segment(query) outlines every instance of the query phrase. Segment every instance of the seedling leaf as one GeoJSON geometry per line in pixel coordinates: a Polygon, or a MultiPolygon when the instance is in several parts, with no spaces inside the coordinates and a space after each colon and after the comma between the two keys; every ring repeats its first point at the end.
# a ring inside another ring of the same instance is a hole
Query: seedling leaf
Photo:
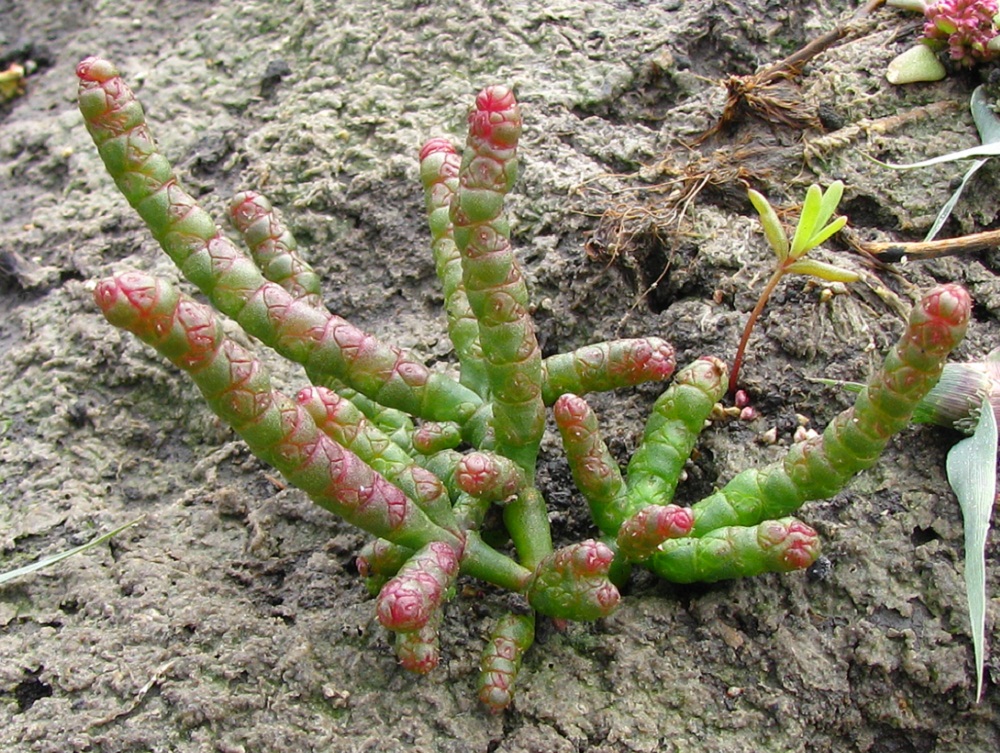
{"type": "Polygon", "coordinates": [[[838,267],[829,263],[807,258],[797,260],[787,267],[787,273],[791,273],[809,275],[826,281],[835,282],[849,283],[858,281],[861,277],[858,273],[838,267]]]}
{"type": "Polygon", "coordinates": [[[800,217],[790,248],[789,255],[794,258],[800,256],[809,249],[809,242],[815,233],[817,222],[820,216],[822,200],[822,189],[814,183],[808,189],[804,200],[800,217]]]}
{"type": "Polygon", "coordinates": [[[757,191],[750,189],[748,195],[751,202],[758,213],[766,237],[768,241],[778,258],[779,262],[784,262],[788,255],[789,241],[786,233],[775,211],[767,199],[757,191]]]}

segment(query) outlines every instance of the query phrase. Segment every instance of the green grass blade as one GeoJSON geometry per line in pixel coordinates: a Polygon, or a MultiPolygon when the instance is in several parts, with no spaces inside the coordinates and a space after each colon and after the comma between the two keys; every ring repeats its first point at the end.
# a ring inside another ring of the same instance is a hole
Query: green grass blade
{"type": "Polygon", "coordinates": [[[144,516],[140,517],[113,530],[101,535],[87,543],[45,559],[36,562],[4,573],[0,573],[0,586],[17,578],[57,564],[67,558],[85,551],[99,545],[125,530],[141,521],[144,516]]]}
{"type": "MultiPolygon", "coordinates": [[[[970,110],[983,144],[997,144],[1000,140],[1000,119],[994,111],[988,95],[986,94],[984,86],[980,85],[973,92],[970,103],[970,110]]],[[[950,216],[954,208],[961,196],[967,184],[974,175],[989,160],[985,159],[980,159],[973,163],[963,177],[960,184],[946,203],[942,208],[925,238],[925,242],[932,241],[950,216]]]]}
{"type": "Polygon", "coordinates": [[[905,170],[921,168],[965,159],[982,158],[1000,156],[1000,143],[991,143],[977,146],[949,153],[918,162],[905,164],[889,163],[869,157],[873,161],[885,167],[897,170],[905,170]]]}
{"type": "Polygon", "coordinates": [[[985,588],[985,547],[992,509],[996,496],[997,426],[993,410],[988,402],[984,401],[975,433],[971,437],[956,444],[948,454],[946,466],[948,479],[959,501],[962,510],[965,535],[965,579],[977,674],[976,701],[980,700],[982,694],[986,597],[985,588]]]}

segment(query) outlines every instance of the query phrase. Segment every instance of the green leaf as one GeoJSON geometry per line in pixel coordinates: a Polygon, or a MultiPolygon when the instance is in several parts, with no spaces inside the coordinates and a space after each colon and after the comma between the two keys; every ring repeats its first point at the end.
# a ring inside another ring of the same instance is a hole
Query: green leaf
{"type": "Polygon", "coordinates": [[[921,168],[954,161],[983,157],[992,157],[1000,155],[1000,143],[992,143],[968,148],[918,162],[905,164],[889,163],[870,157],[873,161],[885,167],[897,170],[907,170],[921,168]]]}
{"type": "Polygon", "coordinates": [[[1000,142],[1000,120],[989,100],[984,86],[980,85],[973,92],[970,102],[970,110],[980,136],[981,141],[985,144],[991,144],[1000,142]]]}
{"type": "Polygon", "coordinates": [[[848,283],[857,281],[861,279],[861,275],[855,272],[841,268],[831,264],[807,258],[800,258],[786,268],[786,272],[791,273],[809,275],[827,281],[848,283]]]}
{"type": "Polygon", "coordinates": [[[982,694],[986,595],[985,590],[985,547],[992,509],[996,496],[997,443],[997,425],[990,402],[984,400],[976,430],[970,438],[961,441],[952,448],[948,455],[946,464],[948,480],[958,499],[962,510],[965,536],[965,579],[977,674],[976,701],[980,700],[982,694]]]}
{"type": "Polygon", "coordinates": [[[0,586],[14,579],[54,565],[69,557],[99,545],[125,530],[141,521],[144,516],[136,519],[100,536],[85,544],[20,568],[0,574],[0,586]]]}
{"type": "MultiPolygon", "coordinates": [[[[1000,121],[993,109],[987,97],[984,87],[980,85],[973,92],[970,103],[970,109],[982,142],[986,144],[994,144],[1000,142],[1000,121]]],[[[959,200],[967,184],[979,169],[986,164],[987,159],[977,159],[970,167],[963,177],[960,184],[940,211],[926,237],[925,242],[932,241],[950,216],[955,206],[959,200]]]]}
{"type": "Polygon", "coordinates": [[[784,262],[788,255],[789,241],[786,233],[774,209],[765,197],[757,191],[750,189],[748,195],[751,202],[758,213],[766,237],[768,241],[778,258],[779,262],[784,262]]]}
{"type": "Polygon", "coordinates": [[[823,195],[818,216],[816,222],[816,227],[821,227],[825,226],[837,208],[843,195],[844,185],[842,181],[836,181],[827,188],[823,195]]]}
{"type": "Polygon", "coordinates": [[[847,224],[848,218],[845,216],[841,216],[829,224],[824,227],[812,237],[806,246],[806,251],[818,246],[838,232],[847,224]]]}
{"type": "Polygon", "coordinates": [[[801,215],[788,254],[793,258],[800,256],[808,250],[808,242],[814,235],[821,209],[822,199],[822,190],[818,185],[814,184],[808,188],[803,205],[801,215]]]}

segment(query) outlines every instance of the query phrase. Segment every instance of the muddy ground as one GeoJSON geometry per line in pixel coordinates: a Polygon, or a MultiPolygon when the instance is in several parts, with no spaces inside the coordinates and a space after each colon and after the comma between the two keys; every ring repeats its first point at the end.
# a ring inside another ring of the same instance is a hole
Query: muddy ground
{"type": "MultiPolygon", "coordinates": [[[[491,82],[512,82],[524,104],[523,172],[509,205],[546,355],[610,337],[656,334],[673,340],[682,363],[702,353],[729,358],[771,262],[738,178],[790,206],[810,182],[846,181],[844,209],[862,239],[921,239],[964,167],[890,174],[864,157],[913,160],[978,142],[967,108],[974,73],[901,90],[884,82],[884,66],[917,35],[916,17],[883,9],[809,64],[788,87],[811,123],[802,128],[745,121],[694,151],[683,145],[716,121],[726,100],[719,78],[756,71],[832,28],[859,3],[752,0],[425,2],[143,2],[0,0],[0,59],[34,62],[25,95],[0,107],[0,570],[22,565],[143,515],[143,522],[94,551],[0,589],[0,749],[7,751],[504,751],[869,751],[883,753],[975,752],[1000,749],[1000,546],[989,539],[987,690],[978,706],[964,589],[961,517],[942,470],[955,434],[921,426],[893,441],[881,462],[833,499],[807,505],[801,513],[825,538],[825,568],[692,588],[635,577],[613,617],[560,632],[546,628],[527,658],[514,707],[498,717],[479,708],[474,689],[483,634],[503,607],[503,595],[468,580],[447,610],[442,667],[425,679],[399,670],[352,561],[364,538],[279,483],[207,409],[185,377],[98,316],[89,294],[95,279],[131,266],[177,277],[105,174],[75,108],[75,64],[87,54],[107,55],[138,90],[159,140],[191,190],[217,215],[236,189],[267,191],[323,275],[331,308],[445,369],[449,351],[423,223],[415,151],[431,135],[456,136],[475,91],[491,82]],[[721,182],[707,186],[678,225],[667,225],[668,199],[647,190],[714,153],[721,182]],[[625,226],[598,219],[610,207],[627,213],[625,226]],[[725,158],[739,146],[765,149],[725,158]]],[[[692,502],[745,467],[779,458],[801,415],[820,429],[850,400],[812,377],[863,379],[894,339],[918,290],[945,279],[964,282],[976,298],[975,320],[959,358],[982,357],[1000,335],[1000,256],[994,251],[880,269],[836,242],[818,255],[867,275],[831,297],[801,278],[782,283],[757,330],[743,380],[761,416],[753,422],[716,423],[707,432],[680,496],[692,502]]],[[[592,534],[553,434],[545,443],[540,474],[561,544],[592,534]]],[[[612,449],[627,458],[658,387],[595,398],[612,449]]],[[[997,167],[983,169],[944,232],[953,235],[997,226],[997,167]]],[[[301,374],[276,362],[280,383],[301,384],[301,374]]]]}

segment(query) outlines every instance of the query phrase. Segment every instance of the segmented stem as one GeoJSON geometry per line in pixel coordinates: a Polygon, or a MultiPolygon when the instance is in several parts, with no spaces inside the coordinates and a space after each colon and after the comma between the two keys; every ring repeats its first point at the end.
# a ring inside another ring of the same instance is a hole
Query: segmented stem
{"type": "Polygon", "coordinates": [[[624,522],[617,534],[616,541],[620,554],[628,560],[634,562],[642,561],[652,555],[664,541],[689,536],[693,526],[693,514],[690,508],[683,508],[672,504],[663,506],[655,505],[644,507],[624,522]]]}
{"type": "Polygon", "coordinates": [[[511,500],[524,487],[525,481],[523,472],[518,465],[508,458],[487,452],[473,452],[461,457],[455,472],[455,481],[459,488],[467,494],[501,504],[511,500]]]}
{"type": "Polygon", "coordinates": [[[513,699],[515,682],[525,653],[534,642],[535,628],[535,619],[533,614],[512,614],[508,613],[501,618],[492,631],[481,658],[478,695],[481,702],[494,712],[499,712],[507,708],[513,699]]]}
{"type": "Polygon", "coordinates": [[[578,620],[593,620],[609,615],[618,604],[621,595],[607,577],[615,553],[605,544],[591,539],[556,550],[537,566],[533,580],[527,592],[527,596],[532,608],[550,617],[578,620]]]}
{"type": "Polygon", "coordinates": [[[651,558],[643,564],[665,580],[681,583],[707,582],[753,576],[766,572],[785,572],[808,568],[820,554],[820,547],[817,533],[811,527],[793,518],[788,517],[778,520],[767,520],[755,526],[730,526],[710,531],[701,537],[672,539],[665,541],[651,558]]]}
{"type": "Polygon", "coordinates": [[[465,421],[482,401],[475,393],[441,374],[431,373],[426,367],[343,320],[310,305],[306,299],[298,300],[280,285],[266,280],[250,258],[224,236],[209,215],[181,188],[168,161],[158,151],[147,126],[141,105],[109,62],[90,57],[78,65],[80,109],[104,163],[124,196],[140,215],[160,245],[187,278],[207,295],[218,310],[236,320],[244,329],[291,360],[305,365],[311,373],[320,372],[334,376],[381,404],[430,419],[465,421]]]}
{"type": "Polygon", "coordinates": [[[281,221],[269,200],[263,195],[253,191],[244,191],[235,195],[229,204],[229,217],[250,251],[252,259],[265,278],[279,284],[297,299],[303,299],[312,306],[322,306],[320,278],[300,254],[294,237],[281,221]]]}
{"type": "Polygon", "coordinates": [[[685,465],[716,402],[722,398],[726,389],[726,365],[718,358],[704,357],[681,370],[667,389],[657,400],[647,421],[643,438],[627,465],[628,509],[632,514],[647,505],[666,505],[672,500],[685,465]]]}
{"type": "Polygon", "coordinates": [[[452,511],[450,496],[443,483],[431,472],[417,465],[410,456],[364,416],[351,401],[324,387],[313,386],[302,390],[296,396],[296,402],[308,412],[319,428],[340,444],[353,452],[399,488],[438,524],[451,530],[458,530],[458,525],[452,511]]]}
{"type": "Polygon", "coordinates": [[[448,139],[436,138],[426,143],[420,153],[420,175],[425,191],[426,207],[432,239],[431,248],[438,278],[442,281],[449,334],[461,367],[461,381],[485,397],[488,381],[484,364],[484,356],[479,335],[479,324],[471,308],[465,292],[461,254],[455,243],[453,225],[451,219],[451,207],[459,188],[459,172],[461,157],[448,139]]]}
{"type": "Polygon", "coordinates": [[[436,541],[428,544],[412,556],[400,569],[398,573],[384,585],[378,596],[376,614],[382,625],[390,630],[398,632],[410,632],[422,629],[441,606],[459,571],[461,556],[460,548],[444,541],[436,541]]]}
{"type": "Polygon", "coordinates": [[[541,391],[541,355],[528,311],[528,295],[523,275],[510,244],[508,224],[502,214],[504,196],[512,185],[517,172],[516,149],[521,130],[521,116],[512,91],[503,87],[491,87],[480,93],[469,119],[469,137],[459,176],[460,188],[450,210],[455,241],[462,255],[463,281],[469,304],[478,322],[493,408],[496,451],[518,462],[531,484],[535,470],[535,461],[544,426],[545,417],[541,391]]]}
{"type": "Polygon", "coordinates": [[[589,345],[572,352],[550,356],[542,361],[542,392],[545,405],[552,405],[563,393],[572,393],[581,396],[591,392],[608,391],[652,381],[667,381],[675,370],[674,348],[668,343],[658,337],[617,340],[589,345]]]}
{"type": "Polygon", "coordinates": [[[604,534],[614,537],[629,514],[624,483],[620,469],[601,437],[596,415],[584,399],[574,394],[564,394],[555,403],[553,413],[576,485],[588,503],[593,521],[604,534]]]}
{"type": "Polygon", "coordinates": [[[419,674],[427,674],[437,667],[440,661],[439,627],[442,620],[441,610],[436,610],[426,624],[418,630],[407,632],[395,632],[395,650],[400,664],[404,669],[419,674]]]}
{"type": "Polygon", "coordinates": [[[793,445],[784,460],[761,469],[750,469],[739,474],[722,489],[695,505],[695,537],[726,526],[749,526],[770,518],[780,518],[792,512],[808,500],[827,498],[837,493],[852,476],[875,463],[891,437],[906,427],[916,406],[937,382],[948,354],[964,336],[971,309],[971,302],[967,292],[957,285],[944,285],[933,289],[913,308],[905,332],[857,398],[854,406],[835,417],[820,436],[793,445]]]}
{"type": "Polygon", "coordinates": [[[377,538],[366,543],[356,558],[356,566],[365,583],[367,589],[372,596],[377,595],[386,582],[396,574],[399,570],[414,553],[411,548],[394,544],[384,539],[377,538]]]}
{"type": "Polygon", "coordinates": [[[358,457],[322,433],[305,410],[273,388],[258,359],[224,334],[221,324],[211,309],[180,293],[173,285],[143,273],[133,272],[100,281],[93,292],[95,300],[110,323],[130,331],[190,374],[211,408],[245,440],[254,454],[272,465],[319,504],[372,534],[415,549],[435,540],[457,542],[454,535],[434,524],[406,495],[358,457]]]}

